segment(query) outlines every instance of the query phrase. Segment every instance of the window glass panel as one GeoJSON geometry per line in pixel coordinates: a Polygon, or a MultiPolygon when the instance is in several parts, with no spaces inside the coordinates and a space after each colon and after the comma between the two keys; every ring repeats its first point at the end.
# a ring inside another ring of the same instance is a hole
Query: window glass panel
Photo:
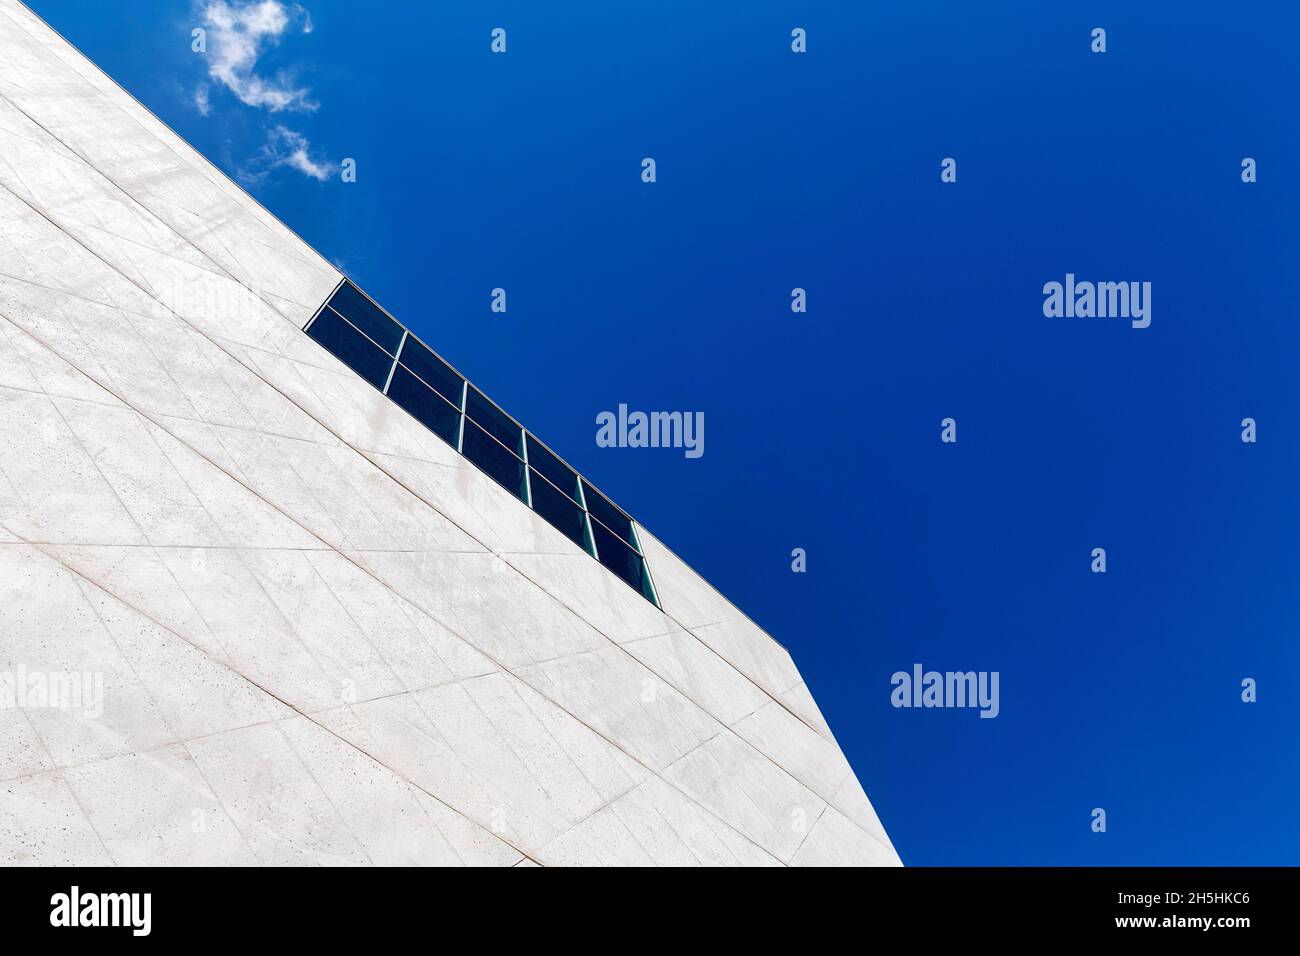
{"type": "Polygon", "coordinates": [[[464,424],[462,451],[467,458],[522,500],[526,500],[525,483],[525,469],[522,461],[506,449],[488,434],[468,419],[464,424]]]}
{"type": "Polygon", "coordinates": [[[455,448],[460,424],[460,412],[435,392],[425,386],[409,372],[399,366],[393,372],[388,392],[389,397],[428,428],[455,448]]]}
{"type": "Polygon", "coordinates": [[[583,480],[582,485],[587,508],[592,515],[617,534],[626,542],[630,543],[633,539],[630,518],[607,499],[583,480]]]}
{"type": "Polygon", "coordinates": [[[534,473],[531,479],[532,502],[534,510],[582,548],[589,550],[586,532],[585,512],[574,502],[555,488],[541,475],[534,473]]]}
{"type": "Polygon", "coordinates": [[[532,435],[526,435],[529,464],[546,477],[563,492],[576,501],[578,497],[577,482],[577,475],[557,457],[543,446],[532,435]]]}
{"type": "Polygon", "coordinates": [[[413,338],[408,337],[399,356],[400,362],[413,372],[428,385],[437,391],[448,401],[460,409],[464,379],[433,353],[413,338]]]}
{"type": "Polygon", "coordinates": [[[466,411],[469,416],[486,431],[493,435],[515,454],[523,456],[521,427],[488,401],[484,395],[471,385],[467,391],[466,411]]]}
{"type": "Polygon", "coordinates": [[[402,328],[373,304],[357,289],[349,282],[345,281],[332,298],[329,304],[359,329],[391,354],[395,355],[403,333],[402,328]]]}
{"type": "Polygon", "coordinates": [[[597,522],[593,521],[591,526],[600,562],[648,599],[657,604],[645,567],[644,559],[624,542],[597,522]]]}
{"type": "Polygon", "coordinates": [[[534,511],[589,553],[595,551],[601,563],[658,607],[658,601],[629,516],[552,453],[425,346],[410,337],[403,338],[404,330],[349,282],[344,282],[307,331],[309,335],[367,381],[387,394],[399,406],[454,447],[459,446],[464,456],[521,500],[530,502],[534,511]],[[400,363],[391,359],[401,348],[400,363]]]}
{"type": "Polygon", "coordinates": [[[382,391],[393,361],[350,325],[326,308],[311,325],[308,334],[365,379],[382,391]]]}

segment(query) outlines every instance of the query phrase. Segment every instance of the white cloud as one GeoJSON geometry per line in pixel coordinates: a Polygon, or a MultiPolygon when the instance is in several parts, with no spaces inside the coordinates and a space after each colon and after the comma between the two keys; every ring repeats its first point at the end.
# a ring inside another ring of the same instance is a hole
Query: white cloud
{"type": "Polygon", "coordinates": [[[290,166],[318,180],[323,181],[328,178],[332,170],[324,163],[315,161],[310,158],[308,151],[309,145],[305,137],[281,127],[276,128],[290,148],[288,154],[281,160],[281,164],[290,166]]]}
{"type": "Polygon", "coordinates": [[[276,44],[293,23],[299,22],[303,33],[311,33],[312,23],[305,9],[298,4],[288,6],[280,0],[249,0],[245,1],[209,0],[202,4],[201,11],[208,34],[211,78],[227,87],[246,105],[265,108],[272,112],[294,109],[314,110],[317,104],[309,100],[309,90],[294,84],[290,76],[281,71],[272,79],[257,73],[257,62],[266,46],[276,44]]]}
{"type": "MultiPolygon", "coordinates": [[[[292,77],[283,70],[271,78],[258,72],[258,63],[266,49],[279,43],[281,37],[294,28],[307,35],[314,30],[310,15],[300,3],[281,0],[199,0],[199,10],[207,31],[209,63],[209,78],[227,88],[244,104],[276,113],[287,110],[316,110],[317,104],[309,99],[309,90],[294,83],[292,77]]],[[[238,177],[249,184],[261,184],[274,169],[290,167],[317,181],[326,181],[335,171],[334,164],[324,158],[313,158],[308,138],[280,123],[267,130],[267,140],[246,166],[237,170],[238,177]]],[[[194,105],[204,117],[212,111],[209,82],[198,85],[194,94],[194,105]]]]}
{"type": "Polygon", "coordinates": [[[267,140],[249,168],[240,171],[240,177],[247,182],[256,184],[264,180],[271,170],[284,167],[295,169],[310,177],[323,182],[335,172],[335,166],[326,159],[313,159],[310,150],[310,144],[305,136],[282,125],[277,125],[268,131],[267,140]]]}

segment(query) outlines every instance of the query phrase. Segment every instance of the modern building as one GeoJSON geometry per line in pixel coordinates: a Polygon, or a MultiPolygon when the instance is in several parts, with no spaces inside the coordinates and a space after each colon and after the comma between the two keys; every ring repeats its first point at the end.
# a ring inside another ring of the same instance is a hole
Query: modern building
{"type": "Polygon", "coordinates": [[[899,858],[788,653],[604,494],[452,368],[16,0],[0,0],[0,836],[0,860],[7,864],[572,864],[759,865],[898,864],[899,858]]]}

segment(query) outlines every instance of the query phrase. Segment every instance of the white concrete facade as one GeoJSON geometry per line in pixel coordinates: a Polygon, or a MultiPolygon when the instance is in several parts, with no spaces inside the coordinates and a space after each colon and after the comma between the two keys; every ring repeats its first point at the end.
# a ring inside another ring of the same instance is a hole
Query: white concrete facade
{"type": "Polygon", "coordinates": [[[338,272],[15,0],[0,1],[0,676],[100,675],[103,713],[46,705],[0,707],[0,861],[5,864],[898,865],[898,856],[788,654],[647,532],[641,537],[664,610],[650,604],[300,331],[342,277],[338,272]]]}

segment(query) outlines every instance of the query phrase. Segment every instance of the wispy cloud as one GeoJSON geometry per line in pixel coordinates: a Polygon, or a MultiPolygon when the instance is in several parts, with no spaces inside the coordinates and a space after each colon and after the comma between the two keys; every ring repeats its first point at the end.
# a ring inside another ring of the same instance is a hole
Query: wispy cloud
{"type": "MultiPolygon", "coordinates": [[[[310,99],[310,90],[295,83],[290,73],[282,70],[269,77],[257,68],[265,51],[293,29],[309,35],[314,28],[309,12],[299,3],[280,0],[199,0],[199,10],[207,32],[210,82],[201,82],[194,92],[194,106],[204,117],[212,113],[211,90],[214,83],[229,89],[243,104],[276,113],[288,110],[313,111],[319,105],[310,99]]],[[[335,171],[331,161],[313,156],[307,137],[281,123],[268,129],[265,144],[236,175],[250,185],[264,181],[273,169],[288,167],[322,183],[335,171]]]]}
{"type": "MultiPolygon", "coordinates": [[[[221,0],[208,0],[201,4],[201,14],[208,33],[209,77],[227,88],[246,105],[278,112],[285,110],[314,110],[318,105],[309,99],[309,90],[295,84],[291,75],[281,70],[268,79],[257,71],[258,60],[267,47],[277,44],[286,31],[297,24],[303,33],[310,33],[313,27],[309,14],[300,4],[285,4],[279,0],[250,0],[244,2],[221,0]]],[[[196,105],[201,104],[197,92],[196,105]]]]}
{"type": "Polygon", "coordinates": [[[322,182],[331,174],[332,169],[326,162],[313,160],[309,154],[310,145],[306,137],[279,124],[269,133],[268,146],[276,157],[274,165],[286,165],[298,170],[322,182]]]}
{"type": "Polygon", "coordinates": [[[312,157],[310,144],[305,136],[282,125],[277,125],[268,131],[267,141],[248,166],[239,170],[239,177],[247,183],[257,184],[264,180],[272,170],[285,167],[295,169],[310,177],[323,182],[335,172],[334,165],[324,158],[316,159],[312,157]]]}

